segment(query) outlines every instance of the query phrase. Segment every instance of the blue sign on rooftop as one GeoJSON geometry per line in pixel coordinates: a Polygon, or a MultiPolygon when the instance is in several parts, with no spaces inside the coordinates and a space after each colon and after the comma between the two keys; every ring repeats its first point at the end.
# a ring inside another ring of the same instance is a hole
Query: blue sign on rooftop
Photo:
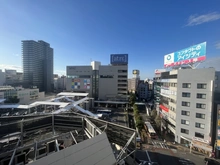
{"type": "Polygon", "coordinates": [[[123,64],[124,65],[128,64],[128,54],[111,54],[110,58],[111,64],[123,64]]]}

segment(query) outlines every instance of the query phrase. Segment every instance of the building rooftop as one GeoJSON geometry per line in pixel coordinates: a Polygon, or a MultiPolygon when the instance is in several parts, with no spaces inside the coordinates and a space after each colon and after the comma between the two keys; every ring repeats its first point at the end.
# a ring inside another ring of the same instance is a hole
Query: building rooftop
{"type": "Polygon", "coordinates": [[[85,96],[83,97],[88,96],[88,93],[76,93],[66,92],[62,92],[56,95],[59,96],[85,96]]]}
{"type": "Polygon", "coordinates": [[[20,163],[38,165],[49,165],[64,164],[68,165],[70,164],[83,165],[87,164],[94,165],[112,165],[122,160],[129,161],[134,159],[134,154],[126,155],[135,151],[136,131],[132,129],[112,123],[78,114],[73,112],[74,113],[62,114],[62,115],[24,116],[8,117],[0,118],[1,125],[0,128],[0,163],[6,163],[13,162],[13,164],[20,163]]]}

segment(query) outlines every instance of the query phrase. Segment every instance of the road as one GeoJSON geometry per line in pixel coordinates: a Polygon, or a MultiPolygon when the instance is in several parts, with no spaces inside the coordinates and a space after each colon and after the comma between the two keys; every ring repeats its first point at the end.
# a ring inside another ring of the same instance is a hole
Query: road
{"type": "MultiPolygon", "coordinates": [[[[151,139],[149,137],[148,142],[150,144],[143,144],[143,150],[138,150],[136,155],[138,159],[145,161],[146,161],[146,165],[148,161],[155,162],[156,162],[160,165],[169,165],[167,164],[174,165],[200,165],[204,164],[204,156],[200,155],[197,155],[189,153],[189,151],[181,150],[176,147],[175,146],[175,145],[168,144],[161,140],[157,140],[151,139]],[[149,161],[148,155],[149,155],[150,159],[149,161]],[[147,152],[148,154],[146,154],[146,150],[147,152]]],[[[149,120],[150,117],[147,114],[147,106],[146,108],[146,112],[143,111],[142,110],[140,115],[141,115],[144,121],[149,120]]],[[[152,125],[154,125],[153,122],[152,125]]]]}
{"type": "Polygon", "coordinates": [[[156,140],[150,140],[152,141],[148,141],[153,145],[154,148],[161,148],[166,149],[170,149],[170,148],[166,143],[156,140]]]}
{"type": "Polygon", "coordinates": [[[114,110],[116,109],[112,110],[111,108],[112,112],[112,115],[110,116],[111,120],[110,118],[111,122],[121,125],[126,126],[127,126],[126,115],[126,114],[123,109],[118,109],[114,110]]]}
{"type": "Polygon", "coordinates": [[[204,157],[198,156],[188,153],[180,151],[174,151],[171,149],[155,148],[157,149],[151,150],[138,150],[136,154],[136,156],[139,160],[146,161],[145,165],[148,162],[155,162],[159,164],[160,165],[200,165],[204,164],[204,157]],[[150,156],[150,161],[149,159],[150,156]],[[149,155],[149,157],[147,156],[149,155]],[[148,152],[148,155],[147,154],[148,152]]]}

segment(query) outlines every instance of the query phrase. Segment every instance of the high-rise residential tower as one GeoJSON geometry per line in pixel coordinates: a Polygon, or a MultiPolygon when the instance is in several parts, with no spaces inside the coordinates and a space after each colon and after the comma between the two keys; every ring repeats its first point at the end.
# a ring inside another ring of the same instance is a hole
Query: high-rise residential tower
{"type": "Polygon", "coordinates": [[[22,43],[23,64],[23,80],[27,87],[32,87],[36,86],[41,91],[49,92],[53,91],[53,48],[51,48],[49,44],[41,40],[37,41],[31,40],[23,40],[22,43]]]}

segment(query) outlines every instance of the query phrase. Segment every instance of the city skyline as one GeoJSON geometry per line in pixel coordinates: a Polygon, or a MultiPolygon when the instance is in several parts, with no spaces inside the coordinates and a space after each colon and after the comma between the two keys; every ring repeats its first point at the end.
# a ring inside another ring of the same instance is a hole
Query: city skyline
{"type": "Polygon", "coordinates": [[[131,1],[102,1],[98,0],[94,1],[67,1],[63,2],[57,1],[38,2],[22,0],[18,2],[14,1],[0,1],[0,14],[1,24],[0,28],[1,34],[0,40],[1,44],[0,53],[1,60],[0,69],[15,69],[20,71],[22,66],[21,49],[21,40],[43,40],[49,43],[54,49],[54,73],[61,75],[66,72],[66,66],[71,65],[90,65],[90,61],[99,61],[104,65],[110,64],[110,54],[128,54],[129,58],[128,62],[129,72],[128,76],[132,78],[132,70],[136,69],[140,70],[140,75],[142,79],[153,77],[154,69],[163,68],[163,59],[166,54],[183,49],[202,42],[207,42],[207,60],[220,56],[220,31],[217,30],[220,25],[220,11],[218,8],[220,2],[216,0],[211,2],[203,1],[198,2],[184,1],[177,2],[173,1],[154,2],[152,1],[139,1],[135,2],[131,1]]]}

